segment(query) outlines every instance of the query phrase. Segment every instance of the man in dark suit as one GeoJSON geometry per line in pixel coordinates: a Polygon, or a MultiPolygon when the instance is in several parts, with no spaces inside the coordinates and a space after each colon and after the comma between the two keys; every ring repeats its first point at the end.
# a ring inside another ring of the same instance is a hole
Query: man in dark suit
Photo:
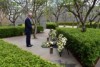
{"type": "Polygon", "coordinates": [[[31,40],[32,27],[31,21],[32,17],[32,13],[29,13],[27,18],[25,20],[25,28],[26,40],[26,46],[28,47],[32,47],[31,42],[30,44],[31,40]]]}

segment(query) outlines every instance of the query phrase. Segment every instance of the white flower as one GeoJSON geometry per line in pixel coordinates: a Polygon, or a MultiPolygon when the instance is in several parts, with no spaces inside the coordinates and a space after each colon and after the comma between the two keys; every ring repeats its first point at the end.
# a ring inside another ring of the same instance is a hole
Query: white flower
{"type": "Polygon", "coordinates": [[[65,44],[66,46],[67,38],[62,36],[64,35],[62,34],[61,33],[58,37],[57,45],[58,47],[58,51],[61,52],[64,48],[65,44]]]}
{"type": "Polygon", "coordinates": [[[50,40],[50,44],[53,44],[52,40],[51,42],[50,40]]]}

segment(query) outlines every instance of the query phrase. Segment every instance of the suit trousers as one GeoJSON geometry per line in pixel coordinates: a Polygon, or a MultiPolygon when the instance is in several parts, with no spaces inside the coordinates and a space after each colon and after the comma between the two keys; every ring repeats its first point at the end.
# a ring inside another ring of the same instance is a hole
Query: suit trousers
{"type": "Polygon", "coordinates": [[[31,34],[26,34],[26,46],[27,46],[31,45],[30,40],[31,42],[31,34]]]}

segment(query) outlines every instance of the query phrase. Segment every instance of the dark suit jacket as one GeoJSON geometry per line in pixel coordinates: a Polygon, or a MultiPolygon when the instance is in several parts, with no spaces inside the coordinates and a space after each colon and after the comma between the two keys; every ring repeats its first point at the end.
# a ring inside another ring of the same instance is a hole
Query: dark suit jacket
{"type": "Polygon", "coordinates": [[[32,26],[31,22],[29,18],[26,18],[25,21],[25,34],[27,35],[32,33],[32,26]]]}

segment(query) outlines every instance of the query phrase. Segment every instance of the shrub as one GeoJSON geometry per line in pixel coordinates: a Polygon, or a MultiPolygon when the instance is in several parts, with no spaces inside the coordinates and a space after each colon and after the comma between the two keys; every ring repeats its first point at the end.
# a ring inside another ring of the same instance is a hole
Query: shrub
{"type": "Polygon", "coordinates": [[[44,30],[44,28],[42,26],[38,25],[37,28],[37,33],[43,32],[44,30]]]}
{"type": "MultiPolygon", "coordinates": [[[[37,25],[37,33],[43,32],[44,30],[43,26],[37,25]]],[[[21,24],[17,25],[20,26],[25,27],[25,24],[21,24]]],[[[33,24],[33,26],[34,26],[34,25],[33,24]]],[[[34,31],[33,30],[33,32],[34,32],[34,31]]]]}
{"type": "Polygon", "coordinates": [[[62,25],[68,25],[73,26],[71,25],[77,26],[77,22],[72,23],[74,22],[61,22],[57,24],[62,25]]]}
{"type": "Polygon", "coordinates": [[[58,35],[59,34],[63,34],[67,39],[68,37],[68,43],[69,45],[67,47],[72,53],[81,63],[83,66],[84,67],[92,67],[96,64],[96,60],[100,57],[100,30],[98,29],[90,29],[92,28],[87,29],[87,31],[83,33],[78,30],[78,29],[64,28],[57,28],[58,35]]]}
{"type": "Polygon", "coordinates": [[[46,28],[49,29],[56,29],[57,25],[57,24],[53,22],[50,22],[46,23],[46,28]]]}
{"type": "Polygon", "coordinates": [[[7,43],[1,40],[0,41],[0,67],[9,67],[7,66],[12,67],[60,67],[60,65],[55,64],[40,58],[39,56],[34,55],[29,52],[23,50],[14,45],[7,43]]]}
{"type": "MultiPolygon", "coordinates": [[[[77,26],[77,22],[72,23],[74,22],[61,22],[57,24],[60,25],[66,25],[73,26],[77,26]]],[[[87,21],[86,27],[89,28],[96,28],[98,24],[95,24],[95,21],[90,27],[90,25],[87,21]]],[[[81,23],[80,26],[81,27],[82,27],[81,23]]],[[[99,23],[99,27],[100,29],[100,25],[99,23]]]]}
{"type": "Polygon", "coordinates": [[[1,27],[0,28],[0,38],[10,37],[14,36],[18,36],[23,35],[24,29],[24,27],[16,26],[17,27],[11,26],[4,26],[6,27],[3,26],[1,27]]]}
{"type": "Polygon", "coordinates": [[[18,24],[18,26],[22,26],[25,27],[25,24],[18,24]]]}

